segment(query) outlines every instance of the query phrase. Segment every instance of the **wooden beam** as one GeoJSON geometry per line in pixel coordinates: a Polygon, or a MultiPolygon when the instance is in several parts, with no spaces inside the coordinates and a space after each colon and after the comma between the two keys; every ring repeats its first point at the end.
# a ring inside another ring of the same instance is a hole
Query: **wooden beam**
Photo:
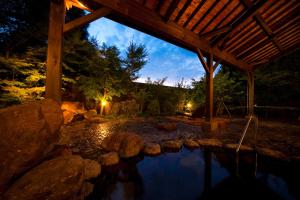
{"type": "MultiPolygon", "coordinates": [[[[281,53],[283,50],[283,49],[281,45],[277,39],[276,38],[273,32],[270,28],[262,18],[260,14],[258,13],[257,12],[254,16],[254,19],[267,35],[269,38],[279,50],[281,53]]],[[[240,0],[244,5],[246,7],[249,9],[252,5],[252,3],[248,0],[240,0]]]]}
{"type": "Polygon", "coordinates": [[[75,28],[79,27],[96,20],[107,15],[111,12],[111,9],[104,7],[103,7],[89,14],[76,19],[69,22],[65,24],[64,23],[63,32],[65,33],[75,28]]]}
{"type": "Polygon", "coordinates": [[[221,61],[222,60],[218,59],[213,66],[213,71],[215,71],[218,66],[221,62],[221,61]]]}
{"type": "Polygon", "coordinates": [[[248,115],[253,116],[254,114],[254,75],[252,70],[248,70],[250,71],[247,71],[247,77],[248,79],[247,84],[248,82],[247,87],[248,95],[246,96],[248,96],[247,100],[248,98],[248,115]]]}
{"type": "Polygon", "coordinates": [[[179,12],[174,21],[177,22],[178,22],[178,21],[184,13],[189,6],[191,4],[192,0],[187,0],[184,5],[183,7],[179,12]]]}
{"type": "Polygon", "coordinates": [[[65,0],[65,5],[67,10],[71,9],[73,6],[78,8],[82,10],[90,11],[91,12],[92,10],[78,0],[65,0]]]}
{"type": "Polygon", "coordinates": [[[172,14],[177,7],[180,2],[180,0],[173,0],[175,1],[171,1],[171,3],[168,8],[164,17],[164,20],[167,21],[169,20],[172,14]]]}
{"type": "Polygon", "coordinates": [[[204,57],[200,49],[198,47],[197,50],[197,54],[200,61],[206,72],[209,72],[209,68],[206,61],[205,62],[204,57]]]}
{"type": "Polygon", "coordinates": [[[207,58],[207,62],[209,70],[209,71],[206,72],[206,120],[211,122],[213,119],[213,102],[214,104],[213,97],[214,99],[213,90],[213,55],[211,52],[207,58]]]}
{"type": "Polygon", "coordinates": [[[216,5],[220,2],[219,0],[215,0],[215,1],[210,7],[202,16],[197,22],[196,25],[195,23],[191,30],[194,31],[198,26],[207,16],[211,11],[214,7],[215,8],[216,5]]]}
{"type": "Polygon", "coordinates": [[[203,39],[216,36],[228,31],[230,28],[231,30],[231,26],[227,26],[214,30],[211,31],[200,35],[199,38],[203,38],[203,39]]]}
{"type": "Polygon", "coordinates": [[[241,24],[248,19],[248,18],[253,16],[267,1],[268,0],[261,0],[254,4],[248,9],[236,20],[231,24],[231,29],[217,38],[217,39],[212,42],[212,46],[216,46],[220,43],[219,42],[224,40],[229,34],[231,32],[239,25],[241,24]]]}
{"type": "Polygon", "coordinates": [[[180,26],[174,22],[170,21],[166,22],[155,12],[143,7],[135,1],[125,0],[121,1],[117,0],[93,0],[93,1],[110,8],[114,11],[112,14],[108,16],[108,18],[135,28],[142,31],[180,46],[187,49],[195,52],[198,47],[204,54],[209,54],[211,51],[217,59],[221,59],[225,63],[229,65],[234,66],[241,70],[245,70],[251,66],[241,60],[237,60],[234,55],[230,54],[226,51],[222,51],[217,47],[211,48],[209,41],[199,38],[199,35],[192,32],[180,26]]]}
{"type": "Polygon", "coordinates": [[[183,26],[184,27],[186,27],[189,23],[194,17],[202,7],[206,1],[207,0],[202,0],[194,10],[192,13],[185,22],[183,26]]]}
{"type": "Polygon", "coordinates": [[[47,58],[46,67],[46,91],[45,98],[56,100],[58,102],[62,101],[61,100],[61,91],[62,71],[61,67],[62,55],[63,32],[63,28],[65,17],[65,0],[52,0],[50,4],[50,17],[49,21],[48,40],[47,58]]]}

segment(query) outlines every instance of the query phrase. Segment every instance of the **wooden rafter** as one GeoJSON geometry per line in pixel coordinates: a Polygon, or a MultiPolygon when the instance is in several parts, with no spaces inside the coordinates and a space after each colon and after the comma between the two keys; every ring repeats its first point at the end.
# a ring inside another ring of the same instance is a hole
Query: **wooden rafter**
{"type": "Polygon", "coordinates": [[[199,31],[199,35],[200,34],[204,31],[205,31],[207,27],[209,27],[210,24],[218,17],[219,17],[219,15],[223,13],[223,11],[227,8],[231,1],[228,1],[227,3],[223,5],[221,9],[217,12],[211,20],[199,31]]]}
{"type": "MultiPolygon", "coordinates": [[[[214,29],[218,29],[222,24],[224,21],[228,19],[228,17],[232,15],[240,5],[238,2],[237,5],[229,12],[223,17],[222,16],[222,20],[219,21],[217,25],[216,25],[214,29]]],[[[230,3],[236,2],[234,1],[230,1],[230,3]]]]}
{"type": "Polygon", "coordinates": [[[180,0],[176,0],[172,1],[166,12],[165,17],[164,15],[164,20],[167,21],[169,20],[174,11],[177,7],[180,2],[180,0]]]}
{"type": "Polygon", "coordinates": [[[223,34],[216,39],[212,42],[212,46],[216,46],[228,36],[231,31],[232,31],[239,25],[248,19],[248,18],[253,16],[267,1],[268,0],[261,0],[254,4],[249,8],[236,20],[231,24],[231,29],[227,32],[223,34]]]}
{"type": "Polygon", "coordinates": [[[178,22],[178,21],[184,13],[190,4],[191,4],[192,0],[187,0],[184,5],[182,9],[180,10],[174,21],[177,22],[178,22]]]}
{"type": "Polygon", "coordinates": [[[200,19],[201,20],[198,20],[196,24],[195,23],[191,30],[194,31],[198,26],[207,16],[212,10],[213,9],[214,9],[216,5],[220,2],[219,0],[215,0],[215,1],[210,7],[202,16],[200,19]]]}
{"type": "MultiPolygon", "coordinates": [[[[280,52],[284,50],[283,49],[281,45],[277,39],[276,38],[273,32],[270,28],[262,18],[260,14],[259,13],[255,13],[254,16],[254,18],[259,25],[267,35],[269,38],[279,50],[280,52]]],[[[253,6],[251,2],[248,0],[240,0],[244,5],[246,7],[249,9],[252,5],[253,6]]]]}
{"type": "Polygon", "coordinates": [[[161,38],[190,50],[195,51],[196,48],[200,48],[204,54],[213,53],[216,59],[220,59],[224,62],[228,64],[236,67],[242,70],[245,70],[250,67],[248,64],[240,60],[237,60],[232,54],[228,54],[226,51],[222,51],[216,47],[212,48],[207,40],[201,39],[199,38],[198,34],[196,34],[171,21],[166,22],[155,12],[143,7],[139,4],[134,1],[126,0],[121,1],[117,0],[92,0],[95,2],[112,9],[115,15],[109,15],[108,18],[112,18],[113,20],[118,21],[127,25],[143,31],[155,36],[161,38]],[[127,22],[121,21],[126,18],[127,22]]]}
{"type": "Polygon", "coordinates": [[[194,10],[192,13],[185,22],[183,26],[184,27],[186,27],[189,23],[194,17],[202,7],[206,1],[207,0],[202,0],[194,10]]]}
{"type": "Polygon", "coordinates": [[[89,14],[71,21],[65,24],[64,23],[63,32],[65,33],[73,29],[84,25],[98,19],[107,15],[111,12],[111,9],[104,7],[103,7],[89,14]]]}

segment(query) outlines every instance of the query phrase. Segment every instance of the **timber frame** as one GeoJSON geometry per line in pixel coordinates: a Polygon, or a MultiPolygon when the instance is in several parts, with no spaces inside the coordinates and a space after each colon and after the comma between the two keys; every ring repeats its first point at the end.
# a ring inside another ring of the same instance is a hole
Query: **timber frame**
{"type": "Polygon", "coordinates": [[[234,67],[246,73],[248,77],[248,98],[247,102],[249,115],[254,115],[254,83],[253,70],[268,63],[281,56],[296,50],[300,45],[300,2],[295,0],[178,0],[55,0],[51,0],[48,42],[46,89],[46,97],[61,101],[61,64],[62,56],[63,34],[105,16],[110,19],[136,29],[197,53],[201,63],[205,70],[207,81],[207,118],[210,122],[213,117],[213,72],[220,63],[229,66],[234,67]],[[67,23],[64,21],[66,9],[70,8],[75,7],[91,13],[67,23]]]}

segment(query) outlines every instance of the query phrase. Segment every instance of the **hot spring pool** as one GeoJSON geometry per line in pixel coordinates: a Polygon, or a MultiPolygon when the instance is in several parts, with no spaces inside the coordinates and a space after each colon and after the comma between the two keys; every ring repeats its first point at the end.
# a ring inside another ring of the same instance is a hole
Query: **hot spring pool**
{"type": "Polygon", "coordinates": [[[206,149],[199,149],[191,151],[184,148],[180,151],[175,153],[164,153],[156,157],[141,157],[123,162],[119,165],[109,169],[104,169],[102,174],[95,182],[95,186],[94,191],[89,198],[90,200],[103,199],[121,200],[122,199],[150,199],[148,200],[165,199],[186,200],[193,199],[264,199],[300,199],[300,193],[299,180],[300,182],[299,164],[275,161],[252,154],[240,154],[238,158],[235,153],[219,151],[213,151],[206,149]]]}

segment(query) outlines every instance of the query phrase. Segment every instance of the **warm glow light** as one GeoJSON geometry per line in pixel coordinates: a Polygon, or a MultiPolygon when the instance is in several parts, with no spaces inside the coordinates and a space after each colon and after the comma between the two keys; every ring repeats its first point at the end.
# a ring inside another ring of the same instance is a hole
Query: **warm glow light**
{"type": "Polygon", "coordinates": [[[101,104],[102,106],[106,106],[107,102],[104,100],[102,100],[101,104]]]}
{"type": "Polygon", "coordinates": [[[190,104],[189,102],[187,105],[188,108],[191,108],[192,106],[191,102],[190,104]]]}

